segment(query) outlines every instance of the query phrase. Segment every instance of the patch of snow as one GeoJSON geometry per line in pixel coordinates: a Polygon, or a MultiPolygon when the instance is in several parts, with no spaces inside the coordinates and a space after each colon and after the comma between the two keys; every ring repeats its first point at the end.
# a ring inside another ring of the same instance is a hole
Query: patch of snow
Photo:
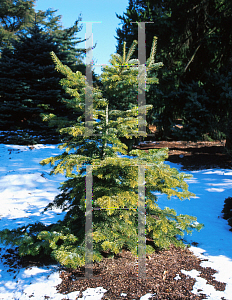
{"type": "Polygon", "coordinates": [[[207,295],[207,298],[204,299],[209,299],[213,300],[222,299],[223,297],[229,300],[231,299],[231,294],[232,296],[231,290],[219,291],[214,288],[214,286],[207,284],[207,280],[203,278],[200,277],[200,272],[196,270],[187,271],[183,270],[181,270],[182,273],[192,278],[196,279],[196,281],[193,287],[193,288],[192,292],[197,295],[199,295],[203,293],[207,295]]]}
{"type": "Polygon", "coordinates": [[[107,292],[107,290],[102,287],[99,287],[95,288],[88,288],[86,291],[82,292],[83,296],[82,300],[99,300],[103,297],[105,292],[107,292]]]}
{"type": "Polygon", "coordinates": [[[128,295],[124,293],[121,293],[120,296],[122,297],[126,297],[128,295]]]}
{"type": "Polygon", "coordinates": [[[153,294],[149,293],[145,295],[140,298],[140,300],[149,300],[151,297],[156,295],[157,294],[153,294]]]}
{"type": "Polygon", "coordinates": [[[176,280],[180,280],[181,278],[179,274],[178,274],[173,278],[176,280]]]}

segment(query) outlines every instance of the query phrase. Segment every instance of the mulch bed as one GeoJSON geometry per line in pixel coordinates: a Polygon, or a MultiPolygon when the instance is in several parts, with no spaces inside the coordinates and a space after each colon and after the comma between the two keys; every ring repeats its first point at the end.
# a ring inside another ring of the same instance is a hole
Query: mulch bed
{"type": "Polygon", "coordinates": [[[146,257],[146,278],[142,278],[138,277],[138,258],[133,256],[129,251],[124,251],[112,259],[105,258],[99,263],[95,263],[93,269],[93,279],[77,279],[85,276],[84,268],[79,268],[75,270],[67,269],[61,273],[62,283],[57,286],[58,291],[65,294],[74,291],[84,291],[88,288],[102,287],[107,290],[102,299],[106,300],[123,299],[138,299],[147,293],[154,294],[150,299],[158,299],[162,300],[169,299],[205,299],[205,295],[199,290],[199,296],[191,292],[196,279],[184,275],[180,270],[185,270],[189,271],[195,269],[201,272],[200,277],[206,279],[208,283],[214,286],[216,290],[225,291],[225,284],[215,280],[213,275],[217,272],[210,268],[204,268],[200,266],[201,260],[195,256],[187,249],[175,248],[173,245],[169,250],[165,250],[154,253],[146,257]],[[180,279],[175,279],[178,273],[180,279]],[[101,277],[99,280],[97,277],[101,277]]]}

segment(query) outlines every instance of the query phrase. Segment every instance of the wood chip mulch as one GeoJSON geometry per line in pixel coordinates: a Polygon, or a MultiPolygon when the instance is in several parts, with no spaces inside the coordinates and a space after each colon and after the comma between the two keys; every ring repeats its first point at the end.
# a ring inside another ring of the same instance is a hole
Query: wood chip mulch
{"type": "MultiPolygon", "coordinates": [[[[185,270],[189,271],[194,269],[200,272],[200,277],[206,279],[208,284],[213,285],[215,289],[221,291],[225,290],[226,284],[215,280],[214,275],[216,271],[210,268],[204,268],[200,265],[201,260],[192,254],[191,250],[178,248],[172,246],[169,250],[159,251],[147,256],[146,261],[146,278],[138,277],[138,258],[134,256],[128,251],[124,251],[113,258],[105,258],[99,263],[94,263],[93,268],[93,278],[84,279],[85,273],[84,268],[79,268],[75,270],[67,269],[61,272],[62,283],[56,287],[60,293],[66,294],[75,291],[83,292],[88,288],[102,287],[107,290],[102,299],[106,300],[123,299],[139,299],[144,295],[149,293],[153,295],[150,299],[170,299],[174,300],[179,299],[205,299],[206,295],[202,294],[200,290],[198,295],[191,293],[196,280],[183,274],[180,270],[185,270]],[[178,273],[180,279],[176,278],[178,273]]],[[[79,298],[83,295],[79,293],[79,298]]]]}

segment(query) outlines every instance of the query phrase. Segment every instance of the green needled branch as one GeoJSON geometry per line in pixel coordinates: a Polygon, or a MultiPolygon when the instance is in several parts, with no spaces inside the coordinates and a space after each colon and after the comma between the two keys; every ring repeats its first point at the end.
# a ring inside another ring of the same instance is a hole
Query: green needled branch
{"type": "MultiPolygon", "coordinates": [[[[63,221],[47,226],[39,224],[14,231],[6,230],[0,233],[0,240],[18,245],[20,255],[29,255],[48,254],[64,266],[74,268],[85,265],[86,254],[90,253],[86,246],[86,232],[87,218],[92,219],[91,228],[92,244],[91,249],[91,260],[100,261],[106,253],[111,256],[120,252],[124,249],[130,250],[132,254],[137,256],[139,246],[141,250],[141,236],[143,236],[143,248],[148,253],[154,252],[156,248],[168,248],[171,244],[184,247],[183,242],[175,237],[200,229],[203,225],[196,223],[196,217],[185,215],[177,215],[174,209],[166,208],[162,209],[158,206],[156,193],[166,194],[168,199],[173,196],[183,200],[194,195],[188,191],[186,180],[191,177],[163,163],[168,156],[168,149],[153,149],[147,152],[140,150],[132,150],[126,157],[128,147],[124,141],[132,137],[138,137],[138,106],[134,105],[129,109],[118,109],[113,110],[109,108],[114,94],[123,101],[127,100],[128,93],[138,87],[138,67],[130,60],[131,50],[128,55],[124,54],[125,62],[119,55],[112,55],[112,65],[102,72],[103,88],[93,87],[93,136],[87,136],[83,134],[85,126],[85,76],[79,72],[75,73],[61,63],[53,52],[52,56],[57,70],[63,74],[65,78],[60,81],[70,98],[66,101],[74,114],[77,110],[82,115],[75,120],[71,118],[60,132],[65,134],[64,143],[59,147],[65,150],[62,154],[44,159],[41,164],[51,164],[53,174],[61,173],[66,175],[66,181],[62,182],[60,189],[61,193],[45,208],[61,207],[67,212],[63,221]],[[146,206],[146,221],[145,228],[137,228],[141,222],[141,216],[145,221],[145,214],[138,216],[138,194],[140,190],[141,169],[145,169],[146,194],[143,212],[146,206]],[[154,247],[144,244],[145,238],[141,232],[146,232],[146,237],[153,239],[154,247]],[[121,74],[122,66],[118,64],[121,59],[125,68],[121,74]],[[90,210],[87,210],[87,196],[90,204],[90,210]],[[102,96],[107,95],[106,90],[111,94],[109,98],[102,96]],[[91,166],[91,172],[87,171],[87,166],[91,166]],[[86,189],[90,190],[92,195],[87,194],[86,189]]],[[[153,106],[146,105],[146,112],[153,106]]],[[[50,115],[51,120],[55,117],[50,115]]]]}

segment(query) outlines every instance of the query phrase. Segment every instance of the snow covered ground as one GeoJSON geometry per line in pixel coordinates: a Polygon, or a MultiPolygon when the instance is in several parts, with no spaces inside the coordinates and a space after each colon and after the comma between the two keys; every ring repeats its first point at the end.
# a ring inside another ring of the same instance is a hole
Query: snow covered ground
{"type": "MultiPolygon", "coordinates": [[[[169,202],[164,195],[159,195],[159,203],[161,207],[169,206],[175,209],[178,214],[182,213],[197,216],[198,222],[203,223],[206,227],[199,232],[194,232],[192,236],[185,236],[186,243],[196,242],[199,246],[190,248],[196,256],[209,260],[202,262],[202,266],[212,268],[218,271],[215,275],[216,280],[227,283],[225,291],[216,291],[213,286],[206,284],[206,280],[199,277],[198,271],[194,270],[188,272],[183,269],[183,273],[197,279],[193,292],[197,294],[198,288],[203,293],[208,295],[206,299],[223,299],[232,300],[232,235],[226,220],[222,219],[221,211],[226,197],[232,196],[232,170],[216,169],[186,172],[192,174],[193,178],[188,181],[190,191],[197,195],[190,200],[181,201],[174,198],[169,202]]],[[[7,228],[11,229],[39,221],[48,224],[64,217],[63,213],[59,210],[49,211],[41,215],[43,208],[59,193],[58,188],[61,181],[65,180],[63,175],[49,176],[50,168],[39,164],[42,159],[62,153],[55,145],[37,145],[32,147],[0,144],[0,230],[7,228]]],[[[19,268],[12,268],[6,261],[7,247],[0,244],[0,299],[25,300],[33,299],[38,300],[45,299],[45,295],[51,299],[78,299],[79,292],[75,292],[65,295],[58,294],[55,287],[61,282],[59,275],[59,268],[56,264],[45,267],[19,268]]],[[[86,290],[83,294],[85,300],[100,300],[106,291],[101,287],[86,290]]],[[[142,296],[141,300],[149,299],[149,294],[142,296]]],[[[171,166],[181,169],[181,165],[171,164],[171,166]]]]}
{"type": "MultiPolygon", "coordinates": [[[[206,284],[206,280],[199,277],[199,272],[195,270],[188,272],[183,270],[183,273],[197,279],[193,291],[196,295],[198,289],[202,289],[204,294],[208,295],[207,299],[217,300],[222,299],[232,300],[232,232],[228,230],[231,228],[222,217],[222,212],[225,198],[232,196],[232,170],[226,169],[209,169],[197,171],[188,171],[193,177],[187,181],[189,185],[189,190],[197,196],[188,200],[181,201],[174,198],[168,201],[166,195],[159,195],[159,205],[162,209],[166,206],[176,209],[177,214],[186,214],[196,216],[199,223],[203,223],[205,227],[199,232],[195,231],[190,235],[185,235],[185,241],[190,244],[194,242],[197,243],[197,247],[190,246],[190,250],[199,258],[208,260],[201,263],[202,267],[210,267],[219,272],[214,275],[216,280],[222,282],[227,283],[225,291],[216,291],[213,286],[206,284]]],[[[169,165],[176,168],[181,171],[181,165],[175,164],[168,162],[169,165]]]]}

